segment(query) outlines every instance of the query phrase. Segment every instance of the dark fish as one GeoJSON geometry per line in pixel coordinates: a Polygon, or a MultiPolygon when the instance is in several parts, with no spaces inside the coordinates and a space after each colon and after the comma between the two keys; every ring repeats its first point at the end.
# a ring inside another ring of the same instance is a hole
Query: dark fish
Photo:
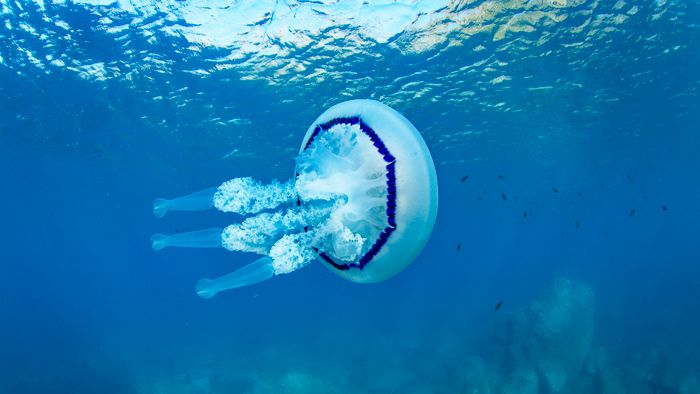
{"type": "Polygon", "coordinates": [[[661,208],[663,211],[668,211],[668,208],[664,205],[662,205],[661,208]]]}
{"type": "Polygon", "coordinates": [[[504,178],[504,176],[502,175],[498,175],[497,178],[501,180],[505,179],[504,178]]]}
{"type": "Polygon", "coordinates": [[[527,211],[524,211],[523,214],[523,218],[527,218],[527,211]]]}
{"type": "Polygon", "coordinates": [[[479,196],[478,195],[477,200],[482,200],[485,198],[483,196],[479,196]]]}
{"type": "Polygon", "coordinates": [[[630,217],[635,215],[636,211],[637,211],[636,209],[632,209],[629,213],[629,215],[630,217]]]}
{"type": "Polygon", "coordinates": [[[627,175],[627,179],[632,183],[634,183],[634,182],[633,178],[629,175],[627,175]]]}
{"type": "Polygon", "coordinates": [[[501,300],[495,305],[494,310],[494,311],[498,311],[501,307],[503,303],[503,300],[501,300]]]}
{"type": "Polygon", "coordinates": [[[575,224],[576,228],[580,228],[580,222],[577,220],[576,219],[575,224]]]}
{"type": "Polygon", "coordinates": [[[461,243],[458,243],[457,247],[455,248],[459,251],[461,248],[461,243]]]}
{"type": "Polygon", "coordinates": [[[470,176],[466,175],[461,178],[461,182],[464,182],[468,180],[470,178],[468,177],[470,176]]]}
{"type": "Polygon", "coordinates": [[[559,193],[559,189],[555,187],[554,186],[551,190],[556,193],[559,193]]]}
{"type": "Polygon", "coordinates": [[[580,197],[582,197],[582,193],[581,192],[577,192],[577,196],[580,197]]]}
{"type": "Polygon", "coordinates": [[[507,199],[507,197],[505,193],[502,193],[501,195],[503,200],[506,201],[507,199]]]}

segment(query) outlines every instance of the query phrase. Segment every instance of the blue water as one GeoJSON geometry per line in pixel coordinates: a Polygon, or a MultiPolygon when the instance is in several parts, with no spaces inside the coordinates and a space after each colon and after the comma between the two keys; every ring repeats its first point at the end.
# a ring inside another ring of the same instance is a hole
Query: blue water
{"type": "Polygon", "coordinates": [[[700,190],[698,174],[700,167],[700,4],[696,1],[475,1],[457,5],[418,1],[220,2],[0,2],[0,205],[0,394],[45,393],[198,393],[700,393],[700,190]],[[439,214],[434,232],[423,254],[403,273],[381,284],[361,285],[345,281],[317,263],[292,274],[202,300],[193,291],[198,278],[220,276],[254,260],[254,255],[211,249],[151,249],[149,235],[225,226],[242,218],[214,212],[175,213],[158,220],[152,214],[152,199],[187,194],[244,175],[267,181],[292,177],[295,153],[308,126],[326,107],[353,98],[374,98],[399,110],[421,131],[435,160],[440,186],[439,214]]]}

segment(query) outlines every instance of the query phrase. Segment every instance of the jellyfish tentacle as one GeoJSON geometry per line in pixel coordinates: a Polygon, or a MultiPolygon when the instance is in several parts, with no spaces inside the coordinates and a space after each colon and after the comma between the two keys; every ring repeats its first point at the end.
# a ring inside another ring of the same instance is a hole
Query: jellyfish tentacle
{"type": "Polygon", "coordinates": [[[255,214],[267,210],[276,208],[286,203],[290,203],[296,201],[297,195],[295,188],[293,179],[283,183],[274,180],[269,184],[265,185],[260,183],[249,177],[244,177],[233,179],[223,183],[218,187],[213,197],[213,204],[219,210],[225,212],[230,212],[242,214],[255,214]]]}
{"type": "Polygon", "coordinates": [[[271,257],[265,256],[233,272],[215,279],[210,279],[204,278],[199,280],[196,286],[196,292],[201,298],[209,299],[221,291],[233,289],[262,282],[272,277],[275,273],[271,257]]]}
{"type": "Polygon", "coordinates": [[[222,247],[222,228],[209,228],[211,229],[206,229],[183,233],[179,233],[168,235],[157,233],[152,235],[151,239],[152,243],[152,248],[155,250],[160,250],[168,246],[173,247],[206,248],[222,247]]]}

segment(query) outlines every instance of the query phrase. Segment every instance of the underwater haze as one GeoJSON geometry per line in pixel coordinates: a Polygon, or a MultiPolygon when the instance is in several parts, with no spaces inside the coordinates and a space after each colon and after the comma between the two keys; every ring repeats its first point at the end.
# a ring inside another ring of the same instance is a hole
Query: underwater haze
{"type": "Polygon", "coordinates": [[[155,394],[286,393],[699,394],[700,387],[700,3],[696,0],[466,0],[462,1],[324,0],[312,1],[0,0],[0,241],[0,394],[50,393],[155,394]],[[350,99],[375,99],[401,112],[422,134],[435,162],[439,187],[438,219],[425,249],[407,269],[382,283],[356,285],[315,262],[296,273],[202,299],[194,291],[198,279],[221,276],[256,260],[260,256],[217,249],[151,249],[152,233],[179,233],[241,222],[243,216],[212,211],[153,216],[153,199],[183,195],[247,175],[263,182],[290,180],[305,132],[327,108],[350,99]]]}

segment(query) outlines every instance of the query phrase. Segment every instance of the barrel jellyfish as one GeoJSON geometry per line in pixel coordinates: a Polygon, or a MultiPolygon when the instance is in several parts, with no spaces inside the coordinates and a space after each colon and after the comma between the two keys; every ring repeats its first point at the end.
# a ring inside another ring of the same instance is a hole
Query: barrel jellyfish
{"type": "Polygon", "coordinates": [[[402,115],[388,106],[374,100],[351,100],[333,106],[320,115],[308,129],[296,159],[295,175],[288,181],[263,184],[249,177],[236,178],[225,182],[219,186],[174,199],[156,199],[153,204],[154,216],[161,217],[170,211],[197,211],[211,208],[250,216],[223,229],[215,228],[169,235],[153,234],[152,249],[159,250],[169,246],[184,247],[223,247],[232,251],[252,252],[263,256],[254,262],[219,278],[198,280],[196,291],[202,298],[211,298],[220,291],[258,283],[277,275],[293,272],[317,259],[332,271],[348,280],[359,283],[379,282],[395,275],[411,264],[425,246],[434,226],[438,203],[438,189],[435,169],[429,150],[416,128],[402,115]]]}

